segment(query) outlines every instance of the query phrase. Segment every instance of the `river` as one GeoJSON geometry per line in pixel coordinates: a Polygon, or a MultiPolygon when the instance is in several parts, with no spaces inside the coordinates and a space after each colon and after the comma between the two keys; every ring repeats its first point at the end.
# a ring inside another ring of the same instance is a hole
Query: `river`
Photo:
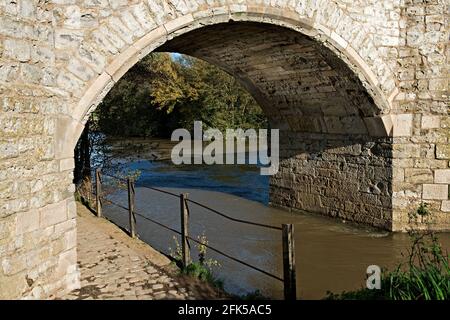
{"type": "MultiPolygon", "coordinates": [[[[145,153],[127,150],[128,143],[122,145],[115,159],[121,163],[124,170],[139,170],[141,173],[136,183],[136,212],[178,230],[180,229],[179,198],[145,188],[145,186],[157,187],[175,193],[189,193],[189,198],[211,207],[232,217],[278,226],[284,223],[294,223],[295,237],[297,284],[297,296],[302,299],[322,299],[328,290],[336,293],[365,287],[366,270],[369,264],[391,269],[404,260],[411,243],[407,234],[393,233],[357,226],[337,220],[308,213],[292,213],[268,206],[269,178],[259,174],[259,168],[254,165],[174,165],[166,158],[170,145],[160,140],[151,140],[152,152],[145,153]],[[159,160],[146,160],[150,158],[159,160]]],[[[229,254],[276,275],[282,276],[281,243],[281,232],[237,223],[226,219],[191,203],[190,208],[190,232],[191,236],[206,235],[209,244],[229,254]]],[[[221,265],[214,268],[215,275],[224,281],[225,288],[228,292],[241,295],[258,290],[267,297],[283,298],[283,288],[281,282],[216,254],[209,249],[207,257],[218,261],[221,265]]],[[[137,227],[139,238],[167,255],[175,249],[174,234],[138,216],[137,227]]],[[[128,226],[127,212],[112,205],[105,205],[104,214],[119,225],[128,226]]],[[[127,195],[125,190],[119,190],[107,196],[114,201],[127,206],[127,195]]],[[[440,234],[440,240],[444,249],[450,249],[450,234],[440,234]]],[[[115,141],[112,150],[119,149],[115,141]]],[[[147,140],[141,150],[148,147],[147,140]]],[[[196,257],[195,247],[192,256],[196,257]]]]}

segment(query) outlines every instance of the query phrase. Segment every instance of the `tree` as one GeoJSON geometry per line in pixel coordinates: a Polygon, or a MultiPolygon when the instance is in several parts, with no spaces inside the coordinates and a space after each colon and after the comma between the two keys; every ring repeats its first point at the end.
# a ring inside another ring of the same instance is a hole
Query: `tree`
{"type": "Polygon", "coordinates": [[[191,128],[194,120],[202,120],[207,126],[218,128],[222,130],[226,128],[257,128],[265,125],[265,118],[261,110],[254,100],[242,87],[237,80],[218,68],[204,61],[187,56],[179,56],[175,58],[167,53],[154,53],[149,55],[137,64],[116,84],[96,111],[97,128],[108,135],[133,136],[151,136],[168,137],[173,129],[181,127],[191,128]]]}
{"type": "Polygon", "coordinates": [[[75,167],[74,172],[74,182],[76,186],[78,195],[84,198],[85,201],[90,201],[91,197],[92,184],[91,179],[91,144],[90,140],[89,135],[90,122],[88,121],[85,126],[80,138],[76,145],[74,152],[75,167]]]}

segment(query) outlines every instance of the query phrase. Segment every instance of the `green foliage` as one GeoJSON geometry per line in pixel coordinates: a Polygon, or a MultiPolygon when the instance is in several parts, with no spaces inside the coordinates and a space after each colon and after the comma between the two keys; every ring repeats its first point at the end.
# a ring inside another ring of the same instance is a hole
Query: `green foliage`
{"type": "Polygon", "coordinates": [[[421,202],[417,210],[417,214],[420,216],[425,216],[430,214],[429,208],[428,210],[429,204],[427,203],[421,202]]]}
{"type": "MultiPolygon", "coordinates": [[[[201,242],[197,244],[198,256],[198,262],[192,262],[188,265],[186,267],[182,267],[181,274],[187,275],[212,284],[215,288],[223,289],[223,281],[215,277],[213,273],[213,267],[220,267],[218,261],[206,257],[208,240],[206,236],[203,234],[197,238],[201,242]]],[[[170,255],[177,263],[181,265],[182,255],[182,250],[181,246],[176,237],[173,237],[175,244],[175,249],[169,248],[170,255]]]]}
{"type": "Polygon", "coordinates": [[[424,233],[411,233],[412,245],[407,262],[398,266],[395,270],[382,275],[381,282],[381,289],[377,290],[362,289],[351,292],[344,292],[340,294],[335,294],[328,292],[326,299],[340,300],[342,299],[363,300],[450,300],[450,277],[449,258],[448,253],[444,253],[440,245],[436,236],[430,232],[424,233]]]}
{"type": "Polygon", "coordinates": [[[85,198],[77,189],[74,194],[75,201],[79,202],[85,206],[89,208],[92,208],[92,204],[90,203],[89,203],[88,199],[85,198]]]}
{"type": "Polygon", "coordinates": [[[215,287],[221,289],[223,289],[223,280],[219,279],[217,279],[209,268],[199,262],[194,262],[190,264],[186,267],[187,268],[182,269],[182,274],[185,274],[209,283],[215,287]]]}
{"type": "Polygon", "coordinates": [[[181,263],[182,259],[182,249],[180,244],[176,236],[173,236],[173,238],[175,245],[175,249],[174,249],[171,247],[169,247],[169,254],[177,263],[181,263]]]}
{"type": "Polygon", "coordinates": [[[429,204],[425,202],[421,202],[416,210],[408,214],[409,222],[409,224],[414,226],[417,228],[419,224],[428,223],[429,223],[432,217],[431,213],[429,209],[429,204]]]}
{"type": "Polygon", "coordinates": [[[128,71],[124,76],[112,89],[99,106],[93,115],[94,130],[100,131],[110,136],[143,137],[153,136],[168,137],[174,129],[183,127],[191,130],[194,120],[201,120],[208,126],[223,130],[227,128],[257,128],[266,126],[266,120],[260,108],[248,92],[244,90],[237,80],[218,68],[204,61],[186,56],[181,56],[176,59],[166,53],[154,53],[149,55],[128,71]]]}
{"type": "Polygon", "coordinates": [[[118,171],[113,174],[120,179],[113,179],[112,178],[110,186],[111,185],[124,190],[128,188],[128,186],[126,182],[127,179],[132,179],[133,181],[137,181],[141,175],[143,173],[139,170],[134,170],[128,169],[130,170],[122,171],[118,171]]]}
{"type": "Polygon", "coordinates": [[[347,292],[347,291],[337,294],[327,291],[327,293],[325,299],[328,300],[387,300],[379,290],[359,289],[361,290],[351,291],[347,292]]]}
{"type": "Polygon", "coordinates": [[[206,258],[208,241],[206,235],[203,233],[202,235],[198,236],[198,241],[201,242],[197,244],[198,255],[199,263],[207,268],[212,271],[212,269],[216,267],[220,267],[220,265],[218,261],[210,258],[206,258]]]}
{"type": "Polygon", "coordinates": [[[157,102],[154,102],[152,96],[157,90],[162,91],[167,90],[173,93],[166,95],[166,103],[160,107],[169,106],[175,102],[179,94],[180,89],[176,86],[172,86],[175,72],[171,67],[172,65],[169,55],[150,55],[145,59],[137,64],[128,72],[123,77],[111,90],[96,110],[92,116],[92,121],[94,125],[94,131],[100,131],[110,136],[134,137],[135,136],[153,136],[158,134],[162,130],[161,125],[166,121],[167,113],[157,109],[157,102]]]}

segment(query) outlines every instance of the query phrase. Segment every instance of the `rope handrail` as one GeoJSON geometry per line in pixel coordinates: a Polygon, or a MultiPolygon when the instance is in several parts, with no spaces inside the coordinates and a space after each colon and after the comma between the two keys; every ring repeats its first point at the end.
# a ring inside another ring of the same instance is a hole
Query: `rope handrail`
{"type": "MultiPolygon", "coordinates": [[[[156,191],[174,196],[175,197],[179,197],[179,194],[174,193],[169,191],[154,187],[151,187],[143,185],[140,187],[142,187],[156,191]]],[[[125,178],[119,177],[111,174],[103,173],[102,174],[102,175],[113,178],[125,183],[128,180],[125,178]]]]}
{"type": "Polygon", "coordinates": [[[167,194],[174,196],[179,198],[179,194],[178,194],[165,190],[159,188],[151,187],[143,185],[141,186],[144,188],[150,189],[152,190],[167,194]]]}
{"type": "Polygon", "coordinates": [[[102,176],[105,176],[113,178],[125,183],[127,182],[127,179],[122,177],[114,176],[116,175],[109,174],[102,172],[102,176]]]}
{"type": "MultiPolygon", "coordinates": [[[[133,211],[134,214],[142,218],[158,225],[168,230],[178,234],[181,235],[181,234],[182,233],[177,230],[167,226],[157,221],[147,217],[135,211],[133,211]]],[[[103,200],[122,209],[127,210],[128,210],[128,208],[124,206],[110,200],[103,197],[102,196],[102,200],[103,200]]]]}
{"type": "MultiPolygon", "coordinates": [[[[201,242],[194,238],[187,236],[188,239],[200,245],[202,245],[219,254],[231,260],[242,264],[254,270],[262,273],[266,275],[282,282],[285,281],[280,277],[272,274],[264,270],[254,266],[240,259],[234,257],[214,247],[207,244],[201,242]]],[[[180,235],[182,233],[177,230],[167,226],[155,220],[141,214],[135,211],[134,210],[134,214],[142,218],[160,226],[177,234],[180,235]]],[[[103,197],[102,196],[102,200],[118,207],[125,210],[128,210],[128,208],[122,205],[103,197]]]]}
{"type": "Polygon", "coordinates": [[[108,199],[102,195],[102,175],[99,168],[96,169],[96,187],[95,191],[96,199],[96,214],[98,218],[102,217],[102,202],[104,201],[122,209],[128,211],[130,227],[129,232],[133,239],[136,235],[136,216],[140,217],[177,234],[181,236],[182,242],[182,264],[186,267],[190,262],[190,245],[189,240],[205,247],[225,257],[261,273],[284,283],[284,293],[285,299],[296,299],[296,273],[295,266],[294,229],[293,224],[283,224],[281,228],[276,226],[234,218],[194,200],[188,199],[186,194],[176,194],[172,192],[157,188],[143,185],[142,187],[174,196],[180,199],[181,225],[181,232],[175,229],[135,211],[135,184],[134,179],[120,177],[110,174],[105,173],[104,175],[123,182],[127,184],[128,194],[128,207],[120,204],[108,199]],[[189,208],[188,204],[189,202],[216,214],[231,221],[256,226],[282,231],[283,265],[283,278],[272,274],[269,272],[254,266],[240,259],[234,257],[216,248],[191,237],[188,235],[189,208]]]}
{"type": "Polygon", "coordinates": [[[275,275],[272,274],[264,270],[257,267],[253,266],[246,262],[237,258],[231,256],[225,253],[224,252],[204,243],[201,242],[189,236],[187,236],[187,238],[200,245],[202,245],[221,255],[222,255],[234,261],[242,264],[250,268],[260,272],[266,275],[282,282],[284,281],[284,279],[275,275]]]}
{"type": "Polygon", "coordinates": [[[231,217],[214,209],[207,206],[196,201],[192,200],[188,198],[187,200],[185,201],[190,202],[203,208],[211,211],[216,214],[232,221],[246,224],[251,225],[263,227],[281,231],[283,229],[282,228],[275,226],[244,220],[231,217]]]}
{"type": "MultiPolygon", "coordinates": [[[[250,225],[268,228],[270,229],[282,231],[282,228],[276,226],[260,223],[250,221],[236,218],[234,218],[219,211],[201,203],[190,199],[185,200],[194,204],[212,212],[218,215],[231,221],[237,222],[250,225]]],[[[179,197],[179,194],[178,194],[165,190],[159,188],[142,185],[142,187],[148,189],[152,190],[171,195],[175,197],[179,197]]],[[[123,182],[127,181],[126,179],[110,174],[103,173],[103,175],[114,178],[123,182]]]]}

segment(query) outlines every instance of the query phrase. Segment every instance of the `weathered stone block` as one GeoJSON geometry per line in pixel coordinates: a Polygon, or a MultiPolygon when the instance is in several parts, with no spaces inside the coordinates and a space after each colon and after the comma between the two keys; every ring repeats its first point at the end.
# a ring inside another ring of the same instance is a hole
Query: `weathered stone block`
{"type": "Polygon", "coordinates": [[[423,199],[428,200],[447,200],[449,197],[449,187],[448,185],[436,184],[424,184],[423,187],[423,199]]]}
{"type": "Polygon", "coordinates": [[[75,75],[82,80],[87,82],[88,81],[92,78],[94,77],[94,71],[91,69],[86,65],[79,60],[75,58],[72,58],[69,62],[67,68],[67,69],[75,75]]]}
{"type": "Polygon", "coordinates": [[[393,149],[393,153],[394,157],[398,159],[398,160],[405,159],[407,164],[408,165],[404,166],[403,166],[400,161],[399,165],[403,167],[412,167],[413,165],[413,159],[410,158],[420,158],[420,145],[418,144],[394,144],[393,149]]]}
{"type": "Polygon", "coordinates": [[[449,89],[448,79],[431,79],[429,82],[429,89],[432,91],[448,91],[449,89]]]}
{"type": "Polygon", "coordinates": [[[450,200],[444,200],[443,202],[442,200],[441,210],[444,212],[450,212],[450,200]]]}
{"type": "Polygon", "coordinates": [[[6,276],[0,271],[0,281],[1,285],[0,295],[0,299],[5,299],[20,298],[28,286],[26,280],[24,272],[15,274],[11,276],[6,276]]]}
{"type": "Polygon", "coordinates": [[[24,233],[29,232],[36,230],[40,227],[40,214],[38,210],[33,210],[31,211],[18,213],[16,217],[16,235],[20,235],[24,233]]]}
{"type": "Polygon", "coordinates": [[[422,116],[421,125],[422,129],[432,129],[439,128],[440,126],[440,116],[430,116],[424,115],[422,116]]]}
{"type": "Polygon", "coordinates": [[[168,22],[164,25],[166,29],[168,34],[177,30],[178,29],[188,25],[190,23],[194,21],[193,17],[191,14],[187,14],[189,15],[186,15],[170,21],[168,22]]]}
{"type": "Polygon", "coordinates": [[[54,85],[53,84],[52,76],[48,77],[48,73],[46,79],[44,79],[45,72],[49,70],[48,69],[44,69],[38,66],[29,64],[22,64],[21,67],[21,77],[27,81],[31,83],[38,84],[42,82],[44,84],[45,80],[50,81],[50,84],[54,85]]]}
{"type": "Polygon", "coordinates": [[[81,59],[85,62],[99,74],[102,72],[104,67],[106,63],[106,58],[99,52],[91,46],[87,44],[83,43],[80,47],[78,52],[81,59]]]}
{"type": "Polygon", "coordinates": [[[439,159],[450,159],[450,144],[437,144],[436,147],[436,158],[439,159]]]}
{"type": "Polygon", "coordinates": [[[404,182],[405,180],[405,170],[403,168],[395,167],[393,169],[393,181],[396,182],[404,182]]]}
{"type": "Polygon", "coordinates": [[[71,249],[76,247],[77,241],[77,233],[76,229],[74,229],[67,231],[64,235],[64,249],[67,250],[71,249]]]}
{"type": "Polygon", "coordinates": [[[11,39],[6,39],[3,46],[4,48],[4,53],[7,57],[23,62],[29,61],[31,57],[31,46],[30,42],[25,41],[21,40],[11,39]]]}
{"type": "Polygon", "coordinates": [[[64,221],[67,220],[67,210],[66,201],[61,201],[61,202],[49,205],[39,210],[40,212],[40,225],[42,228],[55,225],[56,224],[64,221]]]}
{"type": "Polygon", "coordinates": [[[133,34],[132,33],[123,23],[118,17],[111,17],[109,20],[109,27],[113,30],[128,44],[132,44],[134,40],[133,34]]]}
{"type": "Polygon", "coordinates": [[[118,9],[119,7],[127,5],[128,0],[109,0],[109,2],[110,6],[114,9],[118,9]]]}
{"type": "Polygon", "coordinates": [[[22,254],[16,254],[9,257],[7,257],[2,259],[1,264],[2,270],[5,275],[13,275],[19,273],[27,268],[27,256],[22,254]]]}
{"type": "Polygon", "coordinates": [[[18,12],[21,17],[28,18],[34,18],[34,17],[36,13],[37,4],[32,0],[21,0],[20,3],[20,8],[19,12],[18,12]]]}
{"type": "Polygon", "coordinates": [[[413,115],[414,114],[397,114],[399,115],[394,115],[392,116],[393,122],[393,136],[395,137],[410,136],[412,135],[413,115]]]}
{"type": "Polygon", "coordinates": [[[71,218],[71,219],[64,221],[54,226],[54,233],[55,237],[60,237],[66,232],[69,230],[76,229],[76,220],[75,218],[71,218]]]}
{"type": "Polygon", "coordinates": [[[76,95],[74,96],[79,96],[81,95],[82,89],[84,84],[82,80],[76,77],[76,76],[69,72],[64,70],[61,70],[56,79],[56,83],[59,87],[60,89],[64,90],[69,94],[76,95]]]}
{"type": "Polygon", "coordinates": [[[405,170],[405,181],[411,183],[417,184],[428,183],[433,183],[433,173],[431,169],[422,169],[412,168],[408,168],[406,169],[405,170]]]}
{"type": "Polygon", "coordinates": [[[60,170],[61,172],[71,170],[73,170],[75,166],[73,158],[68,158],[60,160],[60,170]]]}
{"type": "Polygon", "coordinates": [[[145,30],[150,30],[154,28],[155,28],[156,24],[162,24],[163,20],[163,18],[162,18],[165,14],[164,10],[160,10],[152,12],[155,14],[155,20],[149,12],[145,3],[140,3],[131,7],[131,11],[134,16],[137,20],[142,26],[145,30]]]}
{"type": "Polygon", "coordinates": [[[68,214],[68,219],[75,219],[76,217],[77,211],[76,206],[76,202],[74,201],[68,201],[68,211],[67,216],[68,214]]]}
{"type": "MultiPolygon", "coordinates": [[[[5,243],[4,239],[12,238],[14,233],[15,221],[15,217],[12,215],[1,219],[2,223],[0,223],[0,244],[1,244],[5,243]]],[[[5,254],[7,248],[0,245],[0,257],[5,254]]]]}
{"type": "Polygon", "coordinates": [[[105,26],[107,25],[101,25],[99,29],[100,33],[99,37],[103,37],[103,39],[107,41],[106,42],[107,48],[111,46],[112,45],[119,51],[126,47],[126,42],[119,36],[109,27],[105,26]]]}
{"type": "Polygon", "coordinates": [[[59,255],[58,262],[55,272],[58,277],[61,278],[68,274],[70,270],[76,263],[77,259],[77,255],[76,248],[73,248],[69,250],[64,252],[63,252],[59,255]]]}
{"type": "Polygon", "coordinates": [[[450,169],[439,169],[435,170],[434,178],[434,182],[437,183],[439,183],[450,184],[450,169]]]}
{"type": "Polygon", "coordinates": [[[55,47],[58,49],[62,49],[75,48],[79,47],[80,43],[82,42],[83,36],[83,31],[70,29],[57,29],[53,32],[55,32],[55,47]]]}
{"type": "Polygon", "coordinates": [[[82,124],[69,117],[61,117],[57,119],[55,134],[55,157],[58,159],[62,159],[66,158],[73,157],[73,146],[75,145],[77,137],[79,137],[84,127],[82,124]]]}

